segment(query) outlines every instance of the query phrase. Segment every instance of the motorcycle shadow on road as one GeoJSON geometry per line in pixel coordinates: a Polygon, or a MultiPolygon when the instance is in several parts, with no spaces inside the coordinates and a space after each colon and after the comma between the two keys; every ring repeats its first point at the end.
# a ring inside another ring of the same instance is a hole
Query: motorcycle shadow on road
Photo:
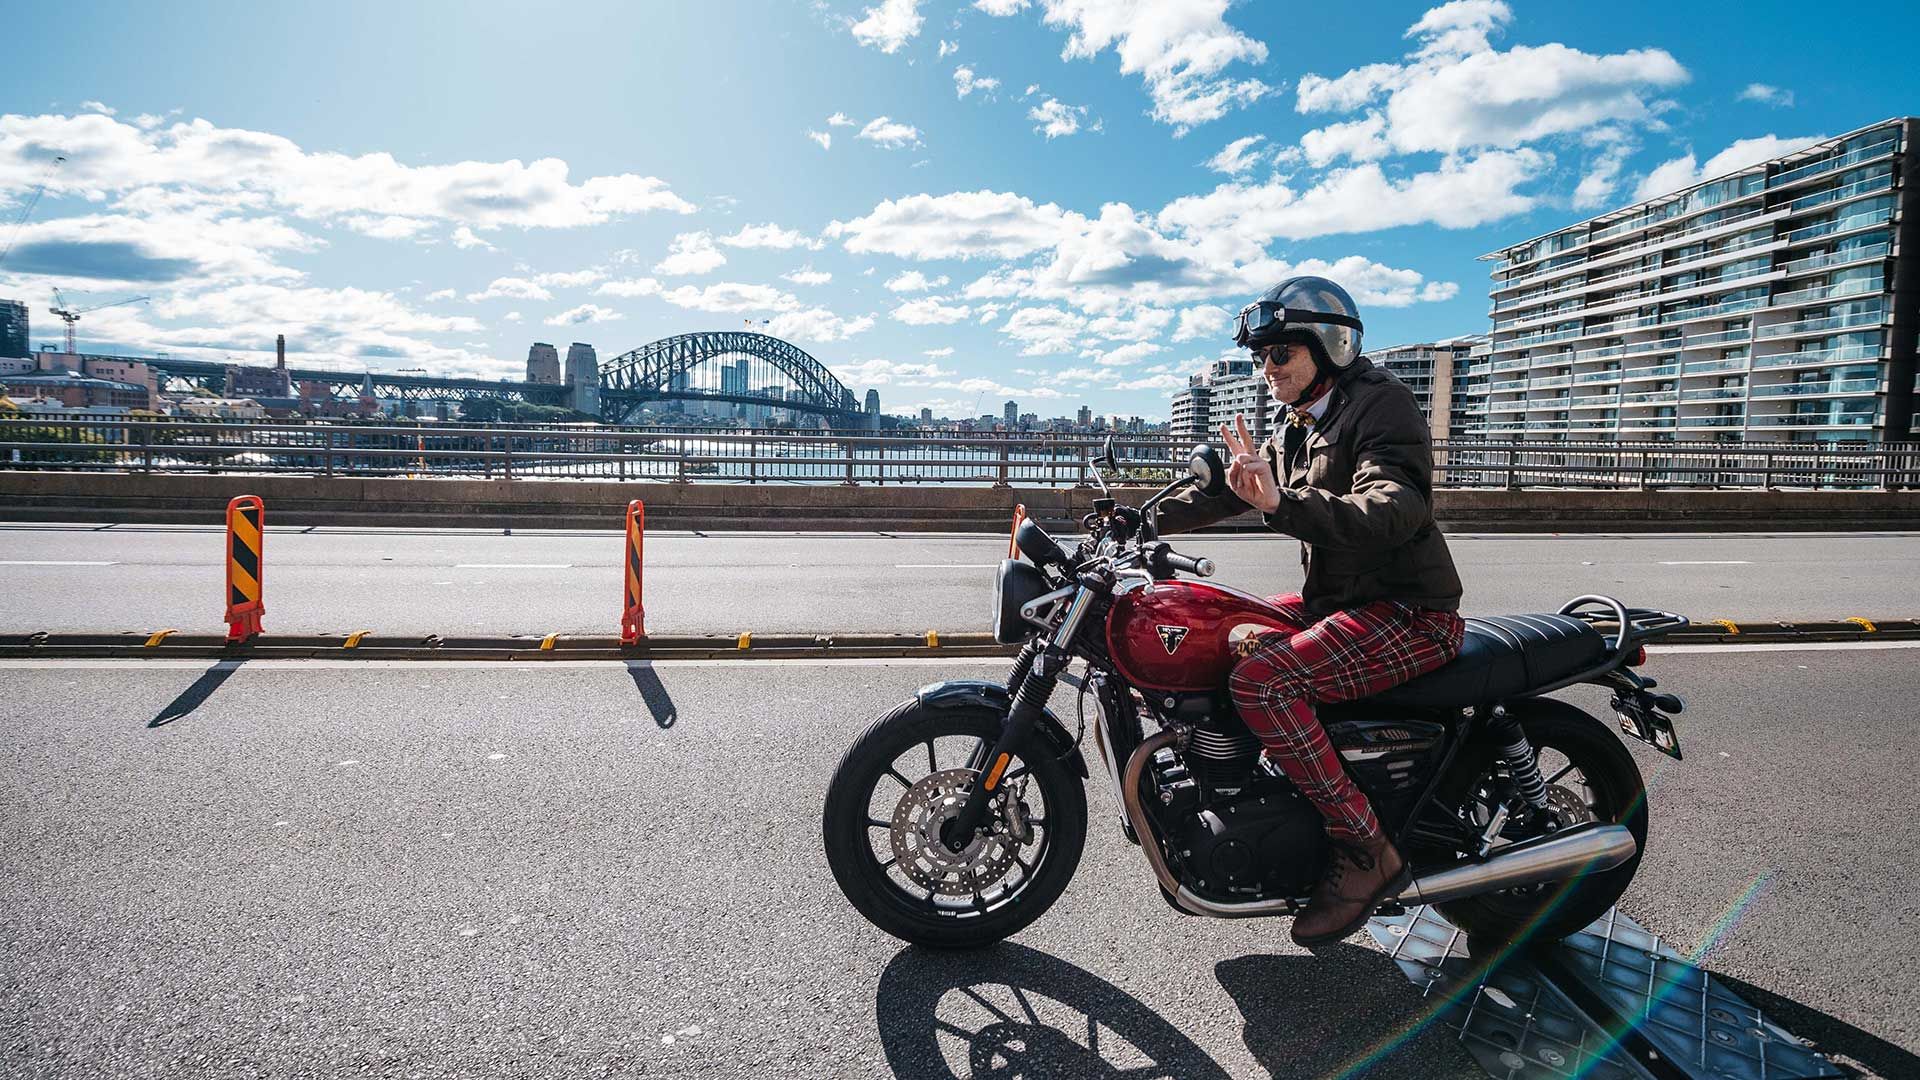
{"type": "MultiPolygon", "coordinates": [[[[1146,1004],[1086,970],[1032,948],[1005,942],[980,952],[954,953],[905,948],[886,966],[876,991],[878,1028],[888,1065],[895,1076],[922,1078],[1127,1077],[1131,1080],[1228,1078],[1233,1072],[1146,1004]]],[[[1245,1042],[1257,1061],[1277,1078],[1351,1076],[1427,1078],[1442,1075],[1435,1063],[1458,1060],[1462,1077],[1479,1072],[1436,1024],[1405,1038],[1397,1034],[1421,1027],[1421,1000],[1386,957],[1362,948],[1342,944],[1309,956],[1248,956],[1218,964],[1215,972],[1245,1017],[1245,1042]]]]}

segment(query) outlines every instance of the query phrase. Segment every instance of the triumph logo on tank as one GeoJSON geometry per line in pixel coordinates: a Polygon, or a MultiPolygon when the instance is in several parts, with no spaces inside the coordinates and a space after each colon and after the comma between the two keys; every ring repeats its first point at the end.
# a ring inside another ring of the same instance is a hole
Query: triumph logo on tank
{"type": "Polygon", "coordinates": [[[1156,628],[1167,653],[1171,655],[1177,650],[1189,632],[1189,626],[1178,626],[1158,625],[1156,628]]]}

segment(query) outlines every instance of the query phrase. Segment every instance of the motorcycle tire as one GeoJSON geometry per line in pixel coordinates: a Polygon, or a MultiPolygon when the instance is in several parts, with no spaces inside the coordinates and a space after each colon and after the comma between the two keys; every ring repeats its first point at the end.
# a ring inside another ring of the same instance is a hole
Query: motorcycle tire
{"type": "MultiPolygon", "coordinates": [[[[1437,905],[1441,913],[1475,939],[1499,943],[1523,940],[1557,941],[1588,926],[1617,902],[1631,883],[1647,844],[1648,810],[1644,784],[1634,758],[1607,726],[1572,704],[1548,698],[1515,701],[1508,706],[1536,751],[1553,750],[1577,767],[1595,793],[1592,808],[1598,820],[1626,826],[1637,844],[1634,856],[1616,868],[1533,889],[1491,893],[1437,905]]],[[[1438,795],[1446,806],[1460,807],[1496,764],[1492,747],[1481,746],[1474,762],[1461,762],[1438,795]]]]}
{"type": "Polygon", "coordinates": [[[940,949],[982,948],[1016,933],[1042,915],[1057,900],[1073,876],[1084,847],[1087,813],[1085,788],[1080,777],[1036,740],[1006,771],[1010,777],[1024,764],[1044,806],[1044,836],[1038,836],[1037,861],[1011,894],[983,910],[932,905],[926,897],[915,897],[876,858],[871,834],[876,786],[885,783],[896,761],[906,752],[939,736],[963,736],[992,745],[999,735],[1006,716],[991,707],[924,708],[917,699],[906,702],[872,723],[845,752],[830,781],[823,816],[824,849],[835,880],[849,901],[875,926],[909,943],[940,949]]]}

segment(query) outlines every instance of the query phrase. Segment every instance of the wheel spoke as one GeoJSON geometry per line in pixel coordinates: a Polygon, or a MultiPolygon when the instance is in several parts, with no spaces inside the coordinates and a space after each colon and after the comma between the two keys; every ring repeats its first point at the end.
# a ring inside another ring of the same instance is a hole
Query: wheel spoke
{"type": "Polygon", "coordinates": [[[1003,775],[1002,780],[1002,784],[1009,783],[1022,777],[1028,774],[1030,770],[1026,765],[1023,764],[1010,770],[1003,775]]]}
{"type": "Polygon", "coordinates": [[[1548,786],[1552,786],[1559,780],[1577,767],[1571,762],[1545,781],[1548,786]]]}
{"type": "Polygon", "coordinates": [[[891,868],[897,862],[896,858],[891,855],[877,863],[878,867],[884,871],[891,868]]]}
{"type": "Polygon", "coordinates": [[[940,771],[937,761],[936,754],[936,747],[934,739],[929,739],[926,743],[929,768],[930,773],[936,773],[940,771]]]}
{"type": "Polygon", "coordinates": [[[890,765],[885,772],[890,776],[906,788],[912,788],[913,783],[897,770],[890,765]]]}
{"type": "Polygon", "coordinates": [[[869,828],[882,828],[891,829],[891,822],[873,817],[869,817],[867,823],[869,828]]]}

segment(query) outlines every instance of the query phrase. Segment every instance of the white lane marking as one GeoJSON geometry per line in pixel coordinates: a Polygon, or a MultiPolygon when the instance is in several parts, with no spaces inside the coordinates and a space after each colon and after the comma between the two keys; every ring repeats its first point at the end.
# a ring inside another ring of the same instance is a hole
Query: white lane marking
{"type": "Polygon", "coordinates": [[[1662,561],[1658,565],[1669,566],[1733,565],[1752,565],[1751,561],[1743,560],[1685,560],[1681,561],[1662,561]]]}
{"type": "Polygon", "coordinates": [[[69,561],[47,560],[0,560],[0,565],[9,566],[112,566],[117,564],[110,561],[69,561]]]}
{"type": "MultiPolygon", "coordinates": [[[[606,668],[617,665],[672,667],[856,667],[921,666],[957,668],[1010,666],[1013,657],[903,657],[895,658],[861,658],[699,659],[644,661],[604,660],[497,661],[491,660],[348,660],[314,659],[253,660],[237,666],[241,672],[292,672],[322,670],[369,670],[490,669],[525,671],[560,669],[606,668]]],[[[1875,651],[1920,649],[1920,641],[1648,645],[1649,655],[1706,653],[1719,654],[1813,651],[1875,651]]],[[[130,668],[207,670],[207,659],[63,659],[0,659],[0,670],[46,668],[85,670],[126,670],[130,668]]]]}
{"type": "Polygon", "coordinates": [[[478,563],[476,564],[456,564],[454,568],[459,569],[563,569],[572,568],[572,564],[516,564],[494,563],[478,563]]]}
{"type": "Polygon", "coordinates": [[[997,568],[998,564],[894,564],[897,569],[990,569],[997,568]]]}

